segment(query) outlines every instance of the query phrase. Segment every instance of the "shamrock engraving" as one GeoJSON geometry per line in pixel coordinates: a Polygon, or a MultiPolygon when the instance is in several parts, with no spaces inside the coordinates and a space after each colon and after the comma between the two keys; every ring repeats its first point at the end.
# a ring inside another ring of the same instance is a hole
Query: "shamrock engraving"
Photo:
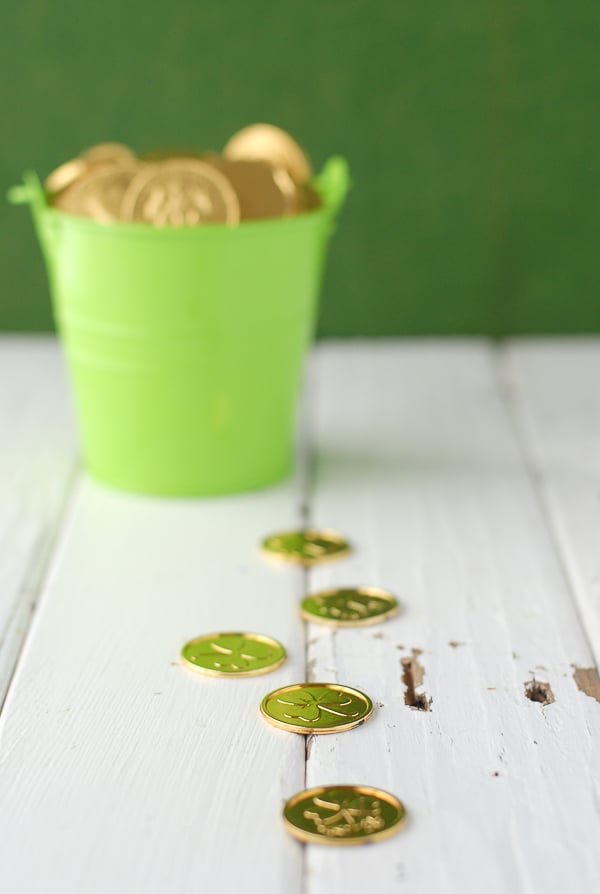
{"type": "Polygon", "coordinates": [[[143,205],[143,219],[152,220],[163,225],[167,224],[182,225],[186,223],[193,224],[209,216],[213,208],[213,203],[204,190],[193,184],[183,185],[178,179],[171,179],[156,184],[143,205]]]}
{"type": "Polygon", "coordinates": [[[243,638],[233,637],[221,637],[219,642],[202,643],[209,648],[205,651],[196,650],[195,654],[191,656],[192,660],[202,658],[209,659],[211,667],[220,670],[238,671],[250,668],[260,662],[269,662],[274,655],[274,650],[267,645],[243,638]]]}
{"type": "Polygon", "coordinates": [[[352,710],[353,704],[353,698],[348,694],[338,690],[321,687],[301,690],[277,698],[278,703],[285,706],[284,713],[285,718],[299,720],[306,723],[313,723],[322,719],[324,714],[349,719],[353,719],[360,716],[360,710],[352,710]]]}
{"type": "Polygon", "coordinates": [[[382,613],[388,605],[380,598],[351,591],[351,596],[346,591],[342,591],[333,598],[317,597],[316,602],[321,615],[342,620],[356,620],[382,613]]]}
{"type": "Polygon", "coordinates": [[[363,796],[329,801],[318,797],[313,797],[312,803],[316,810],[304,810],[304,818],[314,823],[317,832],[328,837],[342,837],[350,835],[370,834],[384,827],[385,821],[382,816],[380,801],[376,799],[368,800],[363,796]]]}
{"type": "Polygon", "coordinates": [[[315,539],[311,539],[307,533],[303,532],[278,537],[273,539],[272,546],[277,550],[303,558],[318,558],[327,553],[330,544],[325,541],[315,539]]]}

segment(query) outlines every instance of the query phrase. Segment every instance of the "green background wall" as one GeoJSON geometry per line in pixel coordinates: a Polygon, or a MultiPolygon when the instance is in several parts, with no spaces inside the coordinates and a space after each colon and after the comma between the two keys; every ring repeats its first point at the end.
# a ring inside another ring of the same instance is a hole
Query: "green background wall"
{"type": "MultiPolygon", "coordinates": [[[[232,0],[228,2],[129,0],[88,3],[71,0],[28,0],[4,5],[0,45],[3,73],[0,83],[0,187],[17,182],[24,167],[33,167],[43,174],[85,146],[108,139],[121,140],[140,150],[168,144],[218,148],[241,125],[257,120],[277,122],[302,139],[317,165],[337,151],[348,157],[356,184],[334,245],[326,280],[320,330],[322,334],[490,333],[600,331],[600,254],[596,245],[600,206],[599,11],[593,0],[450,0],[446,3],[358,0],[232,0]]],[[[52,325],[45,277],[27,211],[0,203],[0,329],[46,329],[52,325]]]]}

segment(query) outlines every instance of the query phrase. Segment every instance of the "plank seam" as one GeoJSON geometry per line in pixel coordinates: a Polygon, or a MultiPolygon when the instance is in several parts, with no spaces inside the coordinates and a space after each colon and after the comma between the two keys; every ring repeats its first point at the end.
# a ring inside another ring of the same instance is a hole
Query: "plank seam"
{"type": "MultiPolygon", "coordinates": [[[[302,527],[307,527],[312,523],[311,508],[315,477],[315,459],[313,447],[314,420],[316,401],[318,362],[318,350],[313,349],[305,384],[305,394],[302,408],[298,446],[298,467],[300,502],[300,521],[302,527]]],[[[308,860],[307,845],[301,844],[302,849],[300,862],[301,872],[299,888],[299,894],[308,894],[308,882],[307,878],[308,860]]],[[[302,673],[305,681],[308,677],[308,623],[302,618],[304,668],[302,673]]],[[[305,789],[307,785],[307,777],[312,737],[306,736],[304,740],[304,760],[303,783],[305,789]]],[[[303,568],[301,574],[301,599],[309,595],[310,577],[309,568],[303,568]]]]}
{"type": "Polygon", "coordinates": [[[28,603],[28,611],[27,622],[14,657],[13,664],[0,695],[0,716],[4,708],[27,641],[39,606],[40,596],[44,590],[57,548],[66,527],[80,472],[79,462],[75,461],[66,482],[63,496],[53,521],[52,528],[45,539],[46,542],[41,551],[41,555],[27,576],[14,603],[14,609],[11,613],[11,621],[22,602],[28,603]]]}

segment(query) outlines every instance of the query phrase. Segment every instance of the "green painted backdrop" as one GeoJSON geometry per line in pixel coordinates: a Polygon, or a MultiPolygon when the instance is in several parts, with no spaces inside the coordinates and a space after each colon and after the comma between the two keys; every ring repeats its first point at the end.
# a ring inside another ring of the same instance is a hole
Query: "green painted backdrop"
{"type": "MultiPolygon", "coordinates": [[[[220,147],[232,131],[253,120],[269,120],[288,128],[304,142],[318,165],[333,151],[346,154],[356,183],[334,246],[326,280],[320,331],[329,335],[435,333],[589,331],[600,330],[600,253],[596,246],[600,196],[600,63],[600,13],[592,0],[457,0],[411,3],[400,0],[231,0],[221,3],[198,0],[105,0],[101,3],[61,0],[25,0],[4,6],[0,36],[1,186],[10,186],[27,166],[44,174],[84,146],[108,139],[122,140],[141,150],[165,144],[220,147]]],[[[0,329],[45,329],[52,324],[41,260],[26,211],[1,204],[0,209],[0,329]]]]}

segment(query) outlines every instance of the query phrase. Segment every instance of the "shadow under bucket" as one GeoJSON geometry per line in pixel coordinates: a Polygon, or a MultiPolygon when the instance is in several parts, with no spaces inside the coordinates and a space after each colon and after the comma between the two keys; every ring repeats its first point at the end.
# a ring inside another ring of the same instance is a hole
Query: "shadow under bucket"
{"type": "Polygon", "coordinates": [[[31,173],[10,193],[13,201],[30,203],[47,267],[56,322],[66,352],[87,467],[93,477],[111,486],[133,492],[170,496],[216,495],[260,488],[287,476],[292,466],[295,413],[306,352],[312,338],[327,244],[348,188],[347,162],[338,157],[330,159],[314,182],[324,204],[318,209],[292,218],[190,228],[154,228],[144,224],[102,224],[50,208],[38,178],[31,173]]]}

